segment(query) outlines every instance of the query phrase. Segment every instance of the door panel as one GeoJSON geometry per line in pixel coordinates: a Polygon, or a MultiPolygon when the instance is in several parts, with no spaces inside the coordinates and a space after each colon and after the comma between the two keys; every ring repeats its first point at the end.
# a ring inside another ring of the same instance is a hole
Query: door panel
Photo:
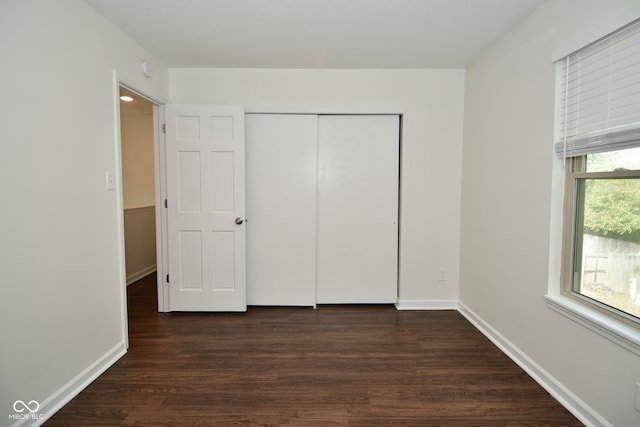
{"type": "Polygon", "coordinates": [[[179,151],[176,153],[178,162],[176,174],[177,178],[177,193],[178,209],[179,213],[200,213],[201,207],[201,193],[200,178],[201,174],[200,157],[200,152],[191,152],[179,151]]]}
{"type": "Polygon", "coordinates": [[[310,306],[315,304],[316,239],[316,187],[317,115],[290,115],[248,114],[246,118],[247,140],[247,209],[249,221],[247,225],[247,300],[249,305],[293,305],[310,306]]]}
{"type": "Polygon", "coordinates": [[[203,286],[202,279],[202,233],[199,231],[182,230],[179,232],[178,265],[180,266],[179,275],[179,282],[184,289],[193,289],[202,290],[203,286]]]}
{"type": "Polygon", "coordinates": [[[213,250],[212,256],[213,270],[214,274],[212,280],[214,289],[228,289],[233,290],[235,286],[235,264],[234,249],[236,245],[235,238],[235,233],[227,231],[212,231],[211,236],[212,242],[211,246],[213,250]]]}
{"type": "Polygon", "coordinates": [[[234,208],[234,186],[228,184],[233,182],[235,173],[234,172],[235,161],[233,152],[211,152],[211,177],[210,182],[212,209],[212,213],[232,212],[234,208]]]}
{"type": "Polygon", "coordinates": [[[246,311],[245,224],[235,224],[235,217],[245,218],[244,141],[244,113],[241,107],[198,105],[166,105],[166,154],[167,170],[169,286],[169,307],[171,311],[246,311]]]}
{"type": "Polygon", "coordinates": [[[398,194],[399,166],[399,116],[320,116],[318,124],[317,291],[317,303],[397,303],[398,194]]]}

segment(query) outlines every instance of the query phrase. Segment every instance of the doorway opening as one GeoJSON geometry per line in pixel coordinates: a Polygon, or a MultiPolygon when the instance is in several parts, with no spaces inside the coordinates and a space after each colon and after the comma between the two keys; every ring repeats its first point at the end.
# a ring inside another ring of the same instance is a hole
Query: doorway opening
{"type": "Polygon", "coordinates": [[[123,212],[124,224],[125,260],[126,282],[127,286],[155,272],[157,268],[156,253],[155,185],[153,104],[135,93],[121,86],[120,91],[120,132],[123,212]]]}
{"type": "Polygon", "coordinates": [[[161,164],[158,147],[159,143],[159,126],[162,101],[141,92],[123,81],[114,72],[114,94],[116,106],[117,133],[116,144],[117,180],[119,184],[116,188],[119,192],[119,228],[121,247],[122,318],[123,336],[127,348],[129,332],[127,286],[139,280],[156,280],[157,300],[154,304],[161,312],[164,301],[160,284],[160,274],[156,271],[162,271],[162,224],[164,220],[158,205],[162,193],[159,168],[161,164]],[[128,96],[129,101],[120,99],[121,96],[128,96]]]}

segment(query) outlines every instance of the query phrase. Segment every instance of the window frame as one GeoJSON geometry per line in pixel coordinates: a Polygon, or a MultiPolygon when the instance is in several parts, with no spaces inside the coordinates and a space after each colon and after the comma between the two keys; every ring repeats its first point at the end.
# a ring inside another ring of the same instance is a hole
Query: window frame
{"type": "Polygon", "coordinates": [[[574,290],[576,261],[581,269],[581,260],[577,261],[577,257],[581,258],[582,246],[582,240],[577,230],[582,229],[577,222],[583,218],[579,214],[581,210],[578,205],[580,193],[579,188],[579,179],[601,179],[640,178],[640,170],[624,170],[605,172],[586,172],[586,155],[582,156],[570,157],[565,159],[565,172],[563,218],[562,254],[561,259],[560,294],[568,298],[616,321],[621,322],[636,330],[640,333],[640,319],[621,310],[612,307],[604,303],[586,296],[574,290]]]}
{"type": "Polygon", "coordinates": [[[544,298],[546,304],[549,309],[640,357],[640,329],[620,320],[605,310],[598,309],[597,305],[578,297],[567,295],[563,289],[562,265],[566,265],[565,259],[572,254],[563,252],[563,240],[567,230],[574,230],[572,223],[569,227],[566,213],[572,211],[565,209],[568,203],[572,203],[573,195],[566,195],[566,170],[569,166],[569,160],[555,159],[553,163],[552,174],[552,193],[549,258],[548,290],[544,298]]]}

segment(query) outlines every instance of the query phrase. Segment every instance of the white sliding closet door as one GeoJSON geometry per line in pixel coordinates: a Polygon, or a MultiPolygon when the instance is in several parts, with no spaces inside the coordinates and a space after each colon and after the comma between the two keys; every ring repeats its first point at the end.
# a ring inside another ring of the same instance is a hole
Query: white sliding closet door
{"type": "Polygon", "coordinates": [[[316,303],[397,303],[398,225],[399,135],[399,116],[363,115],[346,115],[342,116],[319,116],[318,123],[317,263],[316,303]]]}
{"type": "Polygon", "coordinates": [[[317,164],[317,115],[305,115],[246,114],[247,236],[247,305],[299,305],[310,306],[315,304],[316,256],[316,194],[317,164]]]}

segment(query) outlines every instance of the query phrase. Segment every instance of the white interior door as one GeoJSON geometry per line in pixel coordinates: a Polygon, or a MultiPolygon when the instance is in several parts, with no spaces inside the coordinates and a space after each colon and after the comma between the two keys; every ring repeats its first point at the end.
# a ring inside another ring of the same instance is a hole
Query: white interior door
{"type": "Polygon", "coordinates": [[[399,140],[399,116],[364,116],[319,116],[318,128],[317,302],[321,303],[397,303],[399,140]]]}
{"type": "Polygon", "coordinates": [[[252,305],[285,305],[310,306],[315,304],[316,244],[316,211],[317,115],[246,114],[247,214],[247,304],[252,305]]]}
{"type": "Polygon", "coordinates": [[[246,311],[245,228],[244,112],[242,107],[198,105],[167,105],[165,110],[166,134],[167,211],[169,274],[169,311],[246,311]]]}

